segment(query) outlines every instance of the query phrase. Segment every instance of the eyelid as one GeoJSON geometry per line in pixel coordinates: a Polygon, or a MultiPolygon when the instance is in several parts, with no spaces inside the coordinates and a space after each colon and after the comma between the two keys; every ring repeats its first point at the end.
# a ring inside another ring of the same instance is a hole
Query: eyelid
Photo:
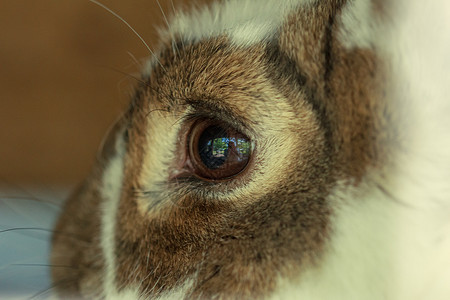
{"type": "Polygon", "coordinates": [[[255,137],[255,132],[248,124],[252,122],[243,116],[237,114],[230,109],[223,106],[215,105],[209,102],[201,101],[187,101],[187,103],[191,109],[183,118],[183,122],[189,122],[194,121],[200,119],[211,119],[216,120],[221,123],[241,132],[253,140],[253,137],[255,137]]]}

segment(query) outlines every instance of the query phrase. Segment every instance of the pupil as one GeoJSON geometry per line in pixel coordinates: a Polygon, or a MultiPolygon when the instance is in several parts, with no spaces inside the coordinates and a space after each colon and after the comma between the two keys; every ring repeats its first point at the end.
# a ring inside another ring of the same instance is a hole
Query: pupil
{"type": "Polygon", "coordinates": [[[216,124],[212,125],[209,124],[193,134],[189,148],[190,154],[194,168],[195,174],[204,179],[224,179],[229,178],[241,172],[247,165],[249,161],[251,152],[251,142],[247,137],[233,129],[216,124]]]}
{"type": "Polygon", "coordinates": [[[210,126],[204,130],[200,137],[198,142],[198,146],[200,158],[206,167],[210,169],[216,169],[222,166],[226,161],[230,151],[236,143],[234,138],[229,138],[225,130],[218,126],[210,126]]]}

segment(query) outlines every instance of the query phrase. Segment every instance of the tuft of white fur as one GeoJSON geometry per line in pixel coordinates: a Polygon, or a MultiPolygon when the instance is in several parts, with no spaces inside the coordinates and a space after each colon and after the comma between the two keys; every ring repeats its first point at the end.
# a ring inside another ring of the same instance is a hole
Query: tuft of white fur
{"type": "Polygon", "coordinates": [[[205,6],[200,9],[194,10],[190,13],[178,12],[168,28],[168,34],[171,36],[179,37],[183,40],[194,42],[213,37],[224,36],[228,37],[232,43],[242,46],[249,46],[270,38],[275,34],[284,20],[287,14],[300,5],[307,5],[315,1],[313,0],[270,0],[262,1],[240,0],[229,0],[227,1],[215,2],[209,6],[205,6]]]}
{"type": "MultiPolygon", "coordinates": [[[[194,43],[206,39],[219,37],[223,36],[228,38],[233,45],[245,47],[250,46],[265,40],[270,40],[277,32],[285,20],[288,14],[301,5],[310,5],[318,0],[267,0],[263,1],[245,0],[228,0],[226,1],[216,1],[207,6],[202,6],[199,8],[192,8],[191,11],[176,10],[171,20],[166,22],[168,27],[160,30],[161,37],[179,38],[183,42],[189,42],[194,43]]],[[[155,65],[158,64],[158,60],[154,55],[152,59],[148,60],[143,69],[144,78],[148,76],[155,65]]]]}
{"type": "Polygon", "coordinates": [[[176,287],[171,290],[165,292],[156,299],[160,300],[171,300],[184,299],[187,294],[187,293],[194,283],[194,279],[189,279],[182,283],[181,283],[176,287]]]}
{"type": "Polygon", "coordinates": [[[349,49],[356,48],[370,48],[374,45],[378,23],[374,16],[372,0],[354,0],[346,3],[342,10],[340,17],[340,26],[339,39],[344,46],[349,49]]]}
{"type": "Polygon", "coordinates": [[[107,165],[103,174],[101,192],[102,201],[101,206],[101,246],[105,263],[103,289],[106,299],[125,299],[119,296],[115,285],[116,269],[116,264],[114,251],[115,247],[115,237],[117,213],[121,195],[123,180],[123,173],[125,149],[125,143],[120,133],[116,140],[115,149],[116,152],[107,165]]]}

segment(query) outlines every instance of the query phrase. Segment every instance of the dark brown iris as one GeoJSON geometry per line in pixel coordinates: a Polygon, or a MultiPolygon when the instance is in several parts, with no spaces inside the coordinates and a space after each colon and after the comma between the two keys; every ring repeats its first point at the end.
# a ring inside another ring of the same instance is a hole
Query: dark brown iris
{"type": "Polygon", "coordinates": [[[219,123],[215,123],[210,120],[203,120],[194,124],[189,139],[188,152],[194,174],[203,179],[217,180],[226,179],[235,176],[245,169],[249,161],[251,153],[251,140],[241,133],[233,129],[219,123]]]}

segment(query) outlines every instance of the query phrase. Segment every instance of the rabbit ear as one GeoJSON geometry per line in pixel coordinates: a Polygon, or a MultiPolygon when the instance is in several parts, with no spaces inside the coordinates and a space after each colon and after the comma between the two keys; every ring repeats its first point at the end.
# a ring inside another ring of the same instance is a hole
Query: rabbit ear
{"type": "Polygon", "coordinates": [[[357,44],[359,36],[353,32],[349,32],[349,28],[355,20],[353,16],[358,15],[357,10],[366,9],[371,15],[373,6],[370,1],[362,1],[366,5],[362,8],[352,2],[342,1],[326,1],[300,7],[295,13],[290,14],[281,29],[278,41],[278,50],[290,60],[295,65],[297,76],[309,96],[309,100],[318,113],[323,128],[327,134],[328,142],[337,159],[337,166],[343,172],[339,172],[353,178],[360,178],[368,165],[377,163],[379,150],[376,142],[374,133],[378,131],[377,112],[382,109],[381,90],[379,84],[382,75],[377,57],[370,46],[370,42],[360,42],[361,47],[357,44]]]}
{"type": "Polygon", "coordinates": [[[332,45],[332,41],[333,37],[332,32],[333,24],[338,8],[341,6],[336,3],[332,6],[318,4],[314,4],[302,6],[295,12],[289,15],[282,27],[278,41],[280,50],[296,63],[297,71],[306,77],[310,85],[323,86],[323,80],[329,68],[329,57],[332,45]]]}
{"type": "Polygon", "coordinates": [[[298,70],[309,79],[309,83],[321,87],[328,77],[339,48],[371,48],[376,26],[375,21],[382,11],[382,0],[365,0],[357,1],[331,0],[329,1],[318,1],[300,6],[288,16],[281,29],[278,41],[279,48],[297,64],[298,70]]]}

